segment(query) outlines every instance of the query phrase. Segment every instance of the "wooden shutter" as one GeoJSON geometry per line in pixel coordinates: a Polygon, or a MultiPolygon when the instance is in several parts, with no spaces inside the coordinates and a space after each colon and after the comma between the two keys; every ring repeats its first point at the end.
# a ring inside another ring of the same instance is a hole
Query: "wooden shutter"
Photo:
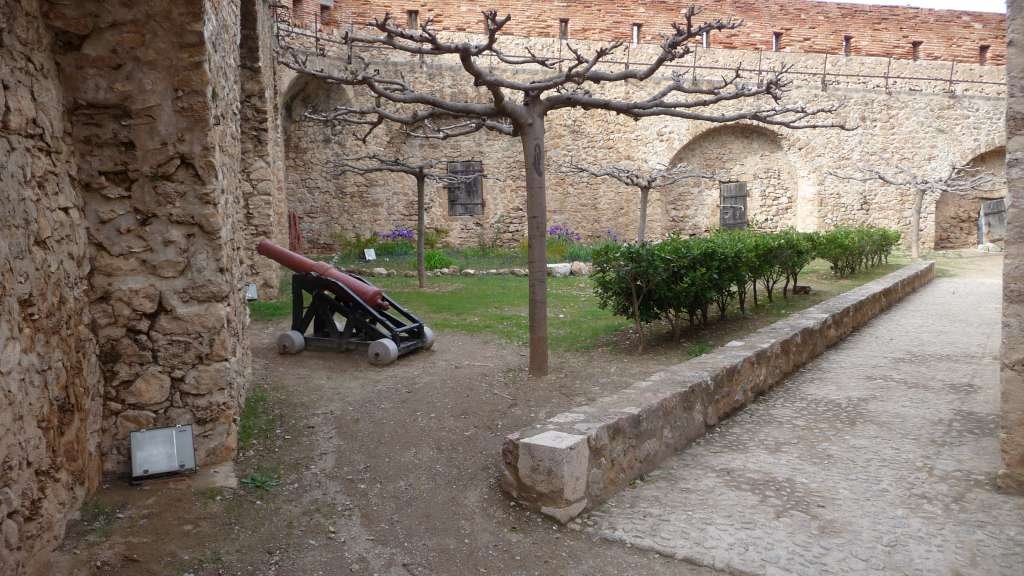
{"type": "Polygon", "coordinates": [[[453,161],[448,163],[447,169],[449,174],[467,177],[459,181],[448,185],[448,196],[449,216],[477,215],[483,214],[482,167],[482,161],[453,161]]]}
{"type": "Polygon", "coordinates": [[[730,183],[721,183],[720,188],[720,228],[727,229],[746,228],[748,223],[747,214],[747,184],[743,182],[734,182],[730,183]]]}

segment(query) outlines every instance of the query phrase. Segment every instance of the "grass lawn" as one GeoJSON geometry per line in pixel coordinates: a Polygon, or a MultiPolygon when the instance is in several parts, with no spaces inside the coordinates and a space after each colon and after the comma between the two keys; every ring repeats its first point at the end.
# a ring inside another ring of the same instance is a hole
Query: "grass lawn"
{"type": "MultiPolygon", "coordinates": [[[[419,290],[413,278],[394,277],[372,278],[373,282],[386,291],[389,296],[420,317],[438,332],[491,333],[515,344],[526,344],[528,331],[527,300],[527,278],[506,276],[461,277],[429,277],[427,289],[419,290]]],[[[604,345],[628,348],[627,338],[622,338],[632,324],[626,319],[614,316],[599,307],[589,279],[585,277],[548,278],[549,336],[553,350],[584,350],[604,345]]],[[[834,278],[825,261],[816,260],[807,267],[800,278],[800,283],[812,286],[812,294],[782,298],[779,287],[773,303],[768,303],[759,289],[760,307],[749,309],[746,317],[738,318],[738,311],[731,311],[732,317],[723,322],[717,321],[717,312],[707,327],[686,331],[691,356],[703,353],[710,344],[701,340],[703,333],[707,333],[706,342],[718,341],[713,335],[749,330],[815,304],[893,271],[907,262],[904,257],[894,256],[889,263],[844,279],[834,278]]],[[[290,316],[290,288],[285,284],[280,301],[251,303],[250,308],[254,320],[261,321],[290,316]]],[[[667,326],[655,325],[650,328],[654,343],[667,332],[667,326]]]]}

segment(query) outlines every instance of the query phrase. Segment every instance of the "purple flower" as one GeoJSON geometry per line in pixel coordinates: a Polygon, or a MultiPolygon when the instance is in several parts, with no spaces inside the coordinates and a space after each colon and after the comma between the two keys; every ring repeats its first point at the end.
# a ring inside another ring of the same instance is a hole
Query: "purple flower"
{"type": "Polygon", "coordinates": [[[410,241],[415,239],[415,233],[412,229],[399,226],[392,229],[388,232],[378,232],[377,236],[380,240],[387,241],[395,241],[408,240],[410,241]]]}
{"type": "Polygon", "coordinates": [[[560,224],[556,224],[548,228],[547,232],[549,236],[557,238],[561,240],[572,242],[579,242],[582,238],[580,235],[567,226],[560,224]]]}
{"type": "Polygon", "coordinates": [[[610,229],[607,229],[604,234],[604,239],[618,244],[621,240],[620,236],[610,229]]]}

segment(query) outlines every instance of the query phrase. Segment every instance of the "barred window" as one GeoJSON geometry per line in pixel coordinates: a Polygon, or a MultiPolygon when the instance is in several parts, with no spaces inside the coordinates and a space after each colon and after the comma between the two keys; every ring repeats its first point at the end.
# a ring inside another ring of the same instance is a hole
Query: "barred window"
{"type": "Polygon", "coordinates": [[[482,186],[483,174],[482,161],[452,161],[447,164],[447,174],[460,177],[458,181],[447,184],[448,202],[448,212],[450,216],[461,216],[482,215],[484,210],[484,203],[482,186]]]}

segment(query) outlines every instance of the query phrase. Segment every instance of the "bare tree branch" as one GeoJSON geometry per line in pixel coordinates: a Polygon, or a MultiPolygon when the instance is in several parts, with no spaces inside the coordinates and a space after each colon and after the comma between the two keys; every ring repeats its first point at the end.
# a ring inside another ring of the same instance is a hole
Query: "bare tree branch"
{"type": "Polygon", "coordinates": [[[708,172],[701,172],[695,171],[685,164],[679,164],[670,167],[664,166],[658,166],[652,169],[614,165],[598,167],[591,167],[579,164],[571,160],[567,172],[578,174],[585,174],[597,178],[606,177],[614,179],[625,185],[638,188],[654,189],[671,185],[686,179],[706,179],[715,180],[719,179],[718,175],[708,172]]]}
{"type": "Polygon", "coordinates": [[[639,207],[639,216],[637,242],[643,242],[645,238],[649,194],[651,190],[671,185],[687,179],[705,179],[720,180],[716,174],[693,171],[688,165],[680,164],[671,167],[661,166],[646,170],[642,168],[621,166],[587,167],[571,161],[567,170],[569,173],[584,174],[599,178],[605,177],[614,179],[625,185],[637,188],[640,194],[639,207]]]}
{"type": "Polygon", "coordinates": [[[948,193],[961,194],[971,191],[992,191],[997,180],[993,174],[970,166],[952,164],[947,170],[936,176],[926,176],[915,172],[906,165],[900,165],[894,171],[888,172],[876,168],[860,166],[852,175],[828,171],[828,175],[843,180],[865,182],[877,181],[892,186],[912,189],[914,193],[914,202],[911,213],[911,249],[913,258],[918,258],[920,254],[920,222],[924,198],[928,193],[937,194],[948,193]]]}

